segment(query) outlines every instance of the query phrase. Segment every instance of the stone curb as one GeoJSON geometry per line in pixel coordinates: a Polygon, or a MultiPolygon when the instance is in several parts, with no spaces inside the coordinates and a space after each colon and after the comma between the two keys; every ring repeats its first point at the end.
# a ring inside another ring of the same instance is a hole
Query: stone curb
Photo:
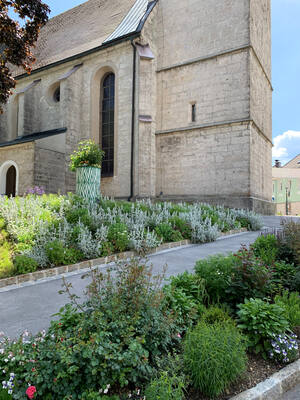
{"type": "Polygon", "coordinates": [[[294,388],[298,384],[300,383],[300,360],[297,361],[284,368],[270,377],[253,388],[241,393],[238,395],[229,400],[281,400],[284,393],[294,388]]]}
{"type": "MultiPolygon", "coordinates": [[[[104,264],[108,264],[117,260],[118,259],[128,259],[138,254],[133,251],[128,251],[101,258],[84,261],[79,263],[65,266],[61,266],[43,270],[41,270],[28,274],[15,276],[10,278],[0,279],[0,289],[10,286],[16,285],[17,286],[26,283],[34,282],[68,273],[84,270],[104,264]]],[[[165,243],[158,247],[150,251],[147,255],[152,255],[163,251],[193,244],[189,239],[177,242],[165,243]]],[[[219,239],[222,239],[228,236],[237,234],[247,232],[247,229],[228,231],[227,233],[222,233],[219,239]]]]}

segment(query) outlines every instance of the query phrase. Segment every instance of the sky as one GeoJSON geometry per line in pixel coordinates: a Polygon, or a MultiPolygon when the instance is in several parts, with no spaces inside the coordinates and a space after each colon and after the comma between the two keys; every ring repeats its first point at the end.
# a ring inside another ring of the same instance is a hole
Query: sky
{"type": "MultiPolygon", "coordinates": [[[[273,153],[273,161],[278,158],[283,164],[300,153],[300,21],[300,0],[272,0],[272,62],[273,66],[272,79],[274,89],[273,98],[273,140],[274,144],[273,153]]],[[[51,9],[51,16],[54,16],[71,8],[82,3],[82,0],[45,0],[51,9]]]]}

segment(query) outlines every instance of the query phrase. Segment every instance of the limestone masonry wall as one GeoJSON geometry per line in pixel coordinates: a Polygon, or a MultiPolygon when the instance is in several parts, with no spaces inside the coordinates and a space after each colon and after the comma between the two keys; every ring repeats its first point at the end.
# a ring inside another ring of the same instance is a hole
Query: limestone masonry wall
{"type": "Polygon", "coordinates": [[[26,143],[18,145],[11,146],[4,148],[0,148],[0,168],[3,163],[10,161],[14,161],[17,165],[19,177],[19,181],[17,189],[17,194],[23,195],[26,190],[34,185],[34,177],[33,170],[32,166],[34,165],[34,143],[26,143]]]}

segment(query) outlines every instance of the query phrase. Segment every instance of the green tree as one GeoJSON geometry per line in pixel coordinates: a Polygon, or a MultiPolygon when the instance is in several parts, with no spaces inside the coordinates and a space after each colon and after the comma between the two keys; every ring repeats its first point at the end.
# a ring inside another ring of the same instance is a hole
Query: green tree
{"type": "Polygon", "coordinates": [[[7,102],[9,97],[12,93],[12,89],[16,86],[16,81],[12,75],[11,70],[11,65],[23,68],[27,73],[30,73],[35,59],[32,52],[32,48],[37,40],[41,27],[47,22],[50,10],[48,6],[39,0],[0,0],[0,112],[3,111],[2,106],[7,102]],[[21,24],[18,20],[22,20],[21,24]]]}

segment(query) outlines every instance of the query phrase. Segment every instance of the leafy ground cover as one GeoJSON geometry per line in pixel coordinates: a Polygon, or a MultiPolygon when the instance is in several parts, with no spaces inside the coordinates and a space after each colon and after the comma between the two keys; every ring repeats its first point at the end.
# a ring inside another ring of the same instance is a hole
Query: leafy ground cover
{"type": "Polygon", "coordinates": [[[82,260],[101,257],[131,249],[141,252],[146,252],[164,242],[174,242],[189,238],[195,243],[214,241],[220,233],[243,227],[253,230],[258,230],[261,226],[260,216],[248,211],[226,209],[222,207],[214,207],[204,204],[177,204],[165,202],[152,203],[148,201],[142,201],[134,203],[115,201],[103,198],[96,204],[89,204],[79,197],[70,194],[66,196],[54,195],[38,195],[35,190],[35,194],[29,194],[23,197],[12,198],[0,197],[0,279],[18,274],[23,274],[33,272],[40,268],[48,268],[54,266],[72,264],[82,260]]]}
{"type": "Polygon", "coordinates": [[[70,285],[66,281],[64,291],[69,294],[71,303],[62,308],[48,330],[33,337],[27,332],[14,342],[2,334],[0,342],[0,379],[3,389],[0,393],[0,399],[33,399],[136,400],[177,400],[217,398],[224,399],[248,386],[245,382],[250,374],[252,385],[267,375],[298,358],[298,341],[296,333],[300,325],[300,311],[299,282],[296,278],[300,270],[297,238],[300,231],[300,225],[285,225],[283,234],[279,237],[272,235],[262,236],[248,249],[242,247],[237,254],[214,257],[197,262],[194,274],[187,273],[171,278],[169,283],[163,287],[164,274],[153,276],[151,269],[142,258],[134,258],[128,261],[121,261],[106,271],[92,270],[88,276],[92,279],[86,290],[86,299],[83,304],[73,293],[70,285]],[[257,366],[264,371],[257,377],[257,366]]]}

